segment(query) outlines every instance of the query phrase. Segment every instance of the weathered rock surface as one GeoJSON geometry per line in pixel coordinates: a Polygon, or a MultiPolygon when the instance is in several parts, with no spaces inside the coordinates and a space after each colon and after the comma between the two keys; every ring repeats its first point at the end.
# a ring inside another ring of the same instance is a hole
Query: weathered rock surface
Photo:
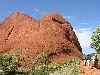
{"type": "Polygon", "coordinates": [[[0,26],[0,52],[1,54],[8,53],[15,53],[19,54],[20,58],[20,61],[22,61],[23,67],[31,67],[33,60],[34,57],[38,54],[42,52],[45,52],[49,54],[49,60],[55,62],[59,63],[64,62],[69,58],[74,57],[81,57],[82,55],[81,51],[82,52],[78,39],[69,22],[68,22],[62,17],[59,14],[55,13],[51,13],[46,15],[42,18],[39,20],[37,20],[29,16],[18,12],[11,15],[5,20],[3,22],[0,26]]]}

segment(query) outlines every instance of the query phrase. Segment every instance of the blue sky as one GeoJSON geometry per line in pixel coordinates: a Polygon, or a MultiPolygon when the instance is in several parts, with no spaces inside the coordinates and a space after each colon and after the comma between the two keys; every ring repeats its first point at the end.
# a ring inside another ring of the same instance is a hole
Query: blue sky
{"type": "Polygon", "coordinates": [[[89,46],[90,42],[90,38],[92,34],[92,33],[97,26],[100,25],[100,0],[0,0],[0,23],[9,15],[12,13],[17,12],[21,12],[29,15],[33,17],[33,18],[40,19],[44,14],[52,12],[56,12],[63,16],[66,20],[70,22],[79,39],[79,41],[82,47],[83,53],[88,54],[95,52],[95,50],[91,49],[89,46]]]}

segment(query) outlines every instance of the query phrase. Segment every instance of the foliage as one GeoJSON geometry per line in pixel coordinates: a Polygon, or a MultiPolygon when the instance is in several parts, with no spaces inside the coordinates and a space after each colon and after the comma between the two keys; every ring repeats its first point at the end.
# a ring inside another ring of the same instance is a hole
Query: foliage
{"type": "Polygon", "coordinates": [[[33,68],[29,70],[23,71],[18,71],[17,68],[18,64],[19,66],[18,56],[14,55],[1,55],[0,58],[0,75],[79,75],[85,71],[80,70],[80,67],[79,62],[82,60],[78,59],[73,59],[69,61],[67,61],[67,62],[63,64],[59,64],[52,62],[51,63],[48,59],[48,54],[43,52],[44,53],[40,53],[39,56],[38,54],[36,58],[34,58],[33,68]],[[15,68],[12,68],[13,67],[15,68]]]}
{"type": "Polygon", "coordinates": [[[39,54],[38,54],[36,58],[35,58],[33,63],[33,67],[30,74],[33,75],[47,75],[48,67],[48,62],[49,64],[48,58],[48,54],[43,52],[39,54]]]}
{"type": "Polygon", "coordinates": [[[72,60],[71,60],[63,64],[59,64],[51,62],[50,62],[47,64],[43,64],[34,66],[32,70],[30,71],[30,75],[79,75],[85,71],[80,70],[79,62],[82,60],[78,59],[74,59],[72,60]]]}
{"type": "Polygon", "coordinates": [[[93,33],[91,39],[91,44],[90,44],[92,48],[94,48],[99,54],[100,52],[100,26],[98,27],[97,27],[95,31],[93,33]]]}
{"type": "Polygon", "coordinates": [[[47,53],[41,52],[43,53],[38,54],[36,58],[42,58],[47,59],[47,55],[48,57],[47,53]]]}
{"type": "Polygon", "coordinates": [[[48,74],[50,75],[79,75],[85,71],[80,70],[79,62],[82,60],[78,59],[74,59],[72,60],[71,60],[59,66],[61,67],[53,73],[48,74]]]}
{"type": "Polygon", "coordinates": [[[92,53],[88,55],[91,57],[93,56],[97,53],[92,53]]]}
{"type": "Polygon", "coordinates": [[[11,75],[16,72],[18,66],[20,66],[17,56],[18,55],[11,55],[7,54],[5,55],[0,55],[0,74],[3,75],[11,75]]]}
{"type": "Polygon", "coordinates": [[[43,52],[39,54],[38,54],[36,58],[35,58],[33,63],[34,65],[45,64],[45,65],[48,64],[49,60],[48,62],[48,54],[43,52]]]}

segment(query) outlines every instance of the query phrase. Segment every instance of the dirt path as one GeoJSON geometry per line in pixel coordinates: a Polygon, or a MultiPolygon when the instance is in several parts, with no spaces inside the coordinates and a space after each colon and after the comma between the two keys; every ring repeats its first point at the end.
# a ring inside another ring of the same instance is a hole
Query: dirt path
{"type": "Polygon", "coordinates": [[[85,73],[81,75],[100,75],[100,67],[99,69],[93,68],[95,67],[91,67],[87,68],[89,67],[83,65],[83,62],[80,63],[80,64],[82,71],[83,69],[85,73]]]}

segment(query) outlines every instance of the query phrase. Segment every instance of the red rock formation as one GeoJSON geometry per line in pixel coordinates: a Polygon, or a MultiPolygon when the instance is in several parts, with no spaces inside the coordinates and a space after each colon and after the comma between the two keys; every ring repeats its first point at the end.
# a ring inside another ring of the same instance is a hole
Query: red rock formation
{"type": "Polygon", "coordinates": [[[42,18],[40,20],[36,20],[33,18],[27,15],[18,12],[11,15],[5,20],[3,22],[0,26],[0,53],[15,53],[19,54],[20,58],[20,61],[22,61],[23,67],[30,67],[34,57],[38,54],[42,52],[45,52],[49,54],[49,60],[55,62],[59,63],[64,62],[69,58],[74,57],[81,57],[82,55],[81,51],[82,52],[78,39],[69,22],[68,22],[62,17],[59,14],[55,13],[51,13],[46,15],[42,18]]]}

